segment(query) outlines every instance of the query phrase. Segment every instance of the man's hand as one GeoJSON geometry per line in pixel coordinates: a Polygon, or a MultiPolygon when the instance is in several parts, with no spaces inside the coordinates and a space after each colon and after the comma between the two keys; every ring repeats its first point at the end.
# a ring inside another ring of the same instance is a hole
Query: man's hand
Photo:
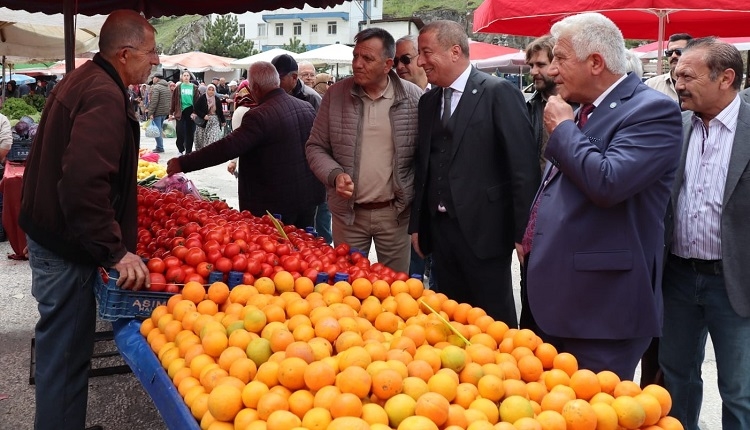
{"type": "Polygon", "coordinates": [[[421,250],[419,246],[419,238],[418,233],[412,233],[411,236],[411,243],[413,248],[420,258],[424,259],[425,257],[421,250]]]}
{"type": "Polygon", "coordinates": [[[234,174],[236,170],[237,163],[233,160],[230,160],[227,166],[227,170],[230,174],[234,175],[234,174]]]}
{"type": "Polygon", "coordinates": [[[544,124],[548,133],[551,134],[560,123],[567,120],[574,120],[575,116],[572,107],[561,97],[556,95],[548,98],[548,100],[544,110],[544,124]]]}
{"type": "Polygon", "coordinates": [[[178,157],[170,159],[167,163],[167,174],[170,176],[176,173],[178,173],[182,172],[181,166],[178,157]]]}
{"type": "Polygon", "coordinates": [[[342,173],[337,176],[335,181],[336,185],[336,192],[342,197],[348,199],[352,197],[354,189],[354,184],[350,176],[346,173],[342,173]]]}
{"type": "Polygon", "coordinates": [[[517,257],[521,266],[525,265],[524,257],[523,248],[522,244],[518,243],[515,243],[515,246],[517,257]]]}
{"type": "Polygon", "coordinates": [[[136,291],[143,289],[150,289],[150,277],[148,269],[140,257],[132,253],[128,252],[114,267],[119,273],[119,278],[115,284],[123,289],[136,291]]]}

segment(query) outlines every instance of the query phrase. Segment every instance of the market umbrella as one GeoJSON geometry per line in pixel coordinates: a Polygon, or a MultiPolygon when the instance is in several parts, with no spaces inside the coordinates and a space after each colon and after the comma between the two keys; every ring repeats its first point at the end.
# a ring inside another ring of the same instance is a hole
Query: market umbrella
{"type": "Polygon", "coordinates": [[[292,55],[298,61],[306,60],[314,64],[336,64],[351,65],[353,57],[353,47],[346,45],[337,43],[297,54],[292,55]]]}
{"type": "Polygon", "coordinates": [[[173,55],[163,55],[159,57],[163,68],[174,69],[186,69],[194,73],[207,71],[226,72],[235,70],[229,65],[235,58],[223,57],[197,51],[173,55]]]}
{"type": "Polygon", "coordinates": [[[472,62],[479,70],[486,70],[499,71],[500,73],[521,74],[529,71],[529,67],[526,63],[525,55],[525,51],[514,50],[513,53],[506,54],[481,60],[473,61],[472,62]]]}
{"type": "Polygon", "coordinates": [[[17,85],[22,85],[36,82],[36,79],[30,76],[23,74],[13,73],[9,75],[8,74],[2,75],[3,77],[2,82],[7,82],[11,80],[15,81],[17,85]]]}
{"type": "Polygon", "coordinates": [[[290,51],[279,48],[275,48],[265,51],[250,56],[235,60],[230,63],[230,66],[234,68],[245,68],[256,62],[262,61],[271,62],[276,56],[284,54],[291,55],[295,55],[295,53],[290,51]]]}
{"type": "MultiPolygon", "coordinates": [[[[504,56],[518,54],[519,49],[470,40],[469,43],[469,54],[470,62],[477,68],[481,70],[494,70],[513,64],[504,56]]],[[[515,67],[514,71],[503,71],[503,73],[519,73],[519,68],[515,67]]]]}
{"type": "MultiPolygon", "coordinates": [[[[66,74],[66,63],[64,60],[55,63],[46,70],[51,74],[66,74]]],[[[77,68],[89,61],[91,61],[91,58],[75,58],[75,68],[77,68]]]]}
{"type": "MultiPolygon", "coordinates": [[[[667,48],[668,42],[664,41],[661,45],[661,49],[659,49],[659,42],[654,42],[630,49],[641,59],[653,59],[658,57],[659,52],[667,48]]],[[[734,45],[739,51],[750,51],[750,37],[726,37],[724,38],[718,38],[723,42],[734,45]]]]}
{"type": "Polygon", "coordinates": [[[473,28],[475,32],[512,34],[516,35],[539,36],[548,33],[552,24],[568,16],[584,12],[598,12],[610,18],[621,30],[625,38],[664,41],[666,35],[677,33],[689,33],[694,37],[710,36],[735,37],[747,36],[750,31],[748,24],[750,20],[750,0],[716,0],[709,2],[702,0],[564,0],[553,2],[541,2],[534,0],[486,0],[475,10],[473,28]]]}

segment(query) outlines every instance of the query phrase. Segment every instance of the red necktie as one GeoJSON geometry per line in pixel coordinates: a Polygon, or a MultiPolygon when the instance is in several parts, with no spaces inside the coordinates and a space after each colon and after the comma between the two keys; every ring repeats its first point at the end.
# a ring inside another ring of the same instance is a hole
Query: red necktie
{"type": "MultiPolygon", "coordinates": [[[[559,170],[554,164],[548,173],[537,198],[532,208],[526,230],[522,241],[522,245],[524,256],[529,254],[531,250],[539,205],[543,195],[543,191],[546,186],[557,173],[559,170]]],[[[587,122],[589,116],[596,106],[588,102],[580,108],[578,118],[578,125],[579,129],[583,128],[587,122]]]]}

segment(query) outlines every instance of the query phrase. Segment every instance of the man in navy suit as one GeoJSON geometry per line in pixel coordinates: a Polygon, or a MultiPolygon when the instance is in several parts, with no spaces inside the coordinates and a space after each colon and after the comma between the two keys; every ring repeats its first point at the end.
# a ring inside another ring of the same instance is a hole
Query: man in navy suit
{"type": "Polygon", "coordinates": [[[453,21],[434,21],[420,29],[417,65],[423,68],[433,88],[420,99],[418,123],[418,148],[415,171],[415,195],[409,226],[414,248],[419,253],[433,253],[435,275],[438,282],[438,291],[457,301],[481,307],[491,316],[517,328],[517,319],[511,284],[510,262],[515,242],[520,245],[534,193],[538,185],[540,174],[536,148],[522,93],[509,82],[476,70],[469,62],[468,39],[464,27],[453,21]]]}
{"type": "Polygon", "coordinates": [[[552,26],[551,33],[555,39],[554,58],[548,73],[555,79],[559,95],[550,97],[544,113],[545,126],[550,135],[545,154],[549,162],[532,209],[524,240],[527,269],[527,284],[530,309],[545,339],[578,358],[580,367],[595,371],[612,370],[623,379],[632,379],[636,365],[653,337],[660,336],[662,320],[661,282],[664,254],[664,219],[680,151],[681,122],[679,107],[666,96],[645,86],[635,74],[627,74],[626,54],[621,31],[607,18],[595,12],[568,17],[552,26]],[[566,101],[582,104],[576,115],[566,101]]]}

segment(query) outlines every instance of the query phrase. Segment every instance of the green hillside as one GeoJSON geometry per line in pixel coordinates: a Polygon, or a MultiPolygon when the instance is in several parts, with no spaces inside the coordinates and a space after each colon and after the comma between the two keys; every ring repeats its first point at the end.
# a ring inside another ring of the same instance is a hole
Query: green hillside
{"type": "Polygon", "coordinates": [[[383,12],[384,16],[398,18],[405,17],[418,16],[420,11],[431,10],[449,10],[464,11],[473,10],[481,4],[483,0],[414,0],[410,1],[396,0],[384,0],[383,7],[383,12]]]}
{"type": "Polygon", "coordinates": [[[157,46],[166,47],[164,48],[171,46],[175,39],[177,31],[181,27],[202,18],[198,15],[188,15],[184,16],[176,16],[160,18],[154,18],[148,21],[157,29],[156,40],[157,46]]]}

